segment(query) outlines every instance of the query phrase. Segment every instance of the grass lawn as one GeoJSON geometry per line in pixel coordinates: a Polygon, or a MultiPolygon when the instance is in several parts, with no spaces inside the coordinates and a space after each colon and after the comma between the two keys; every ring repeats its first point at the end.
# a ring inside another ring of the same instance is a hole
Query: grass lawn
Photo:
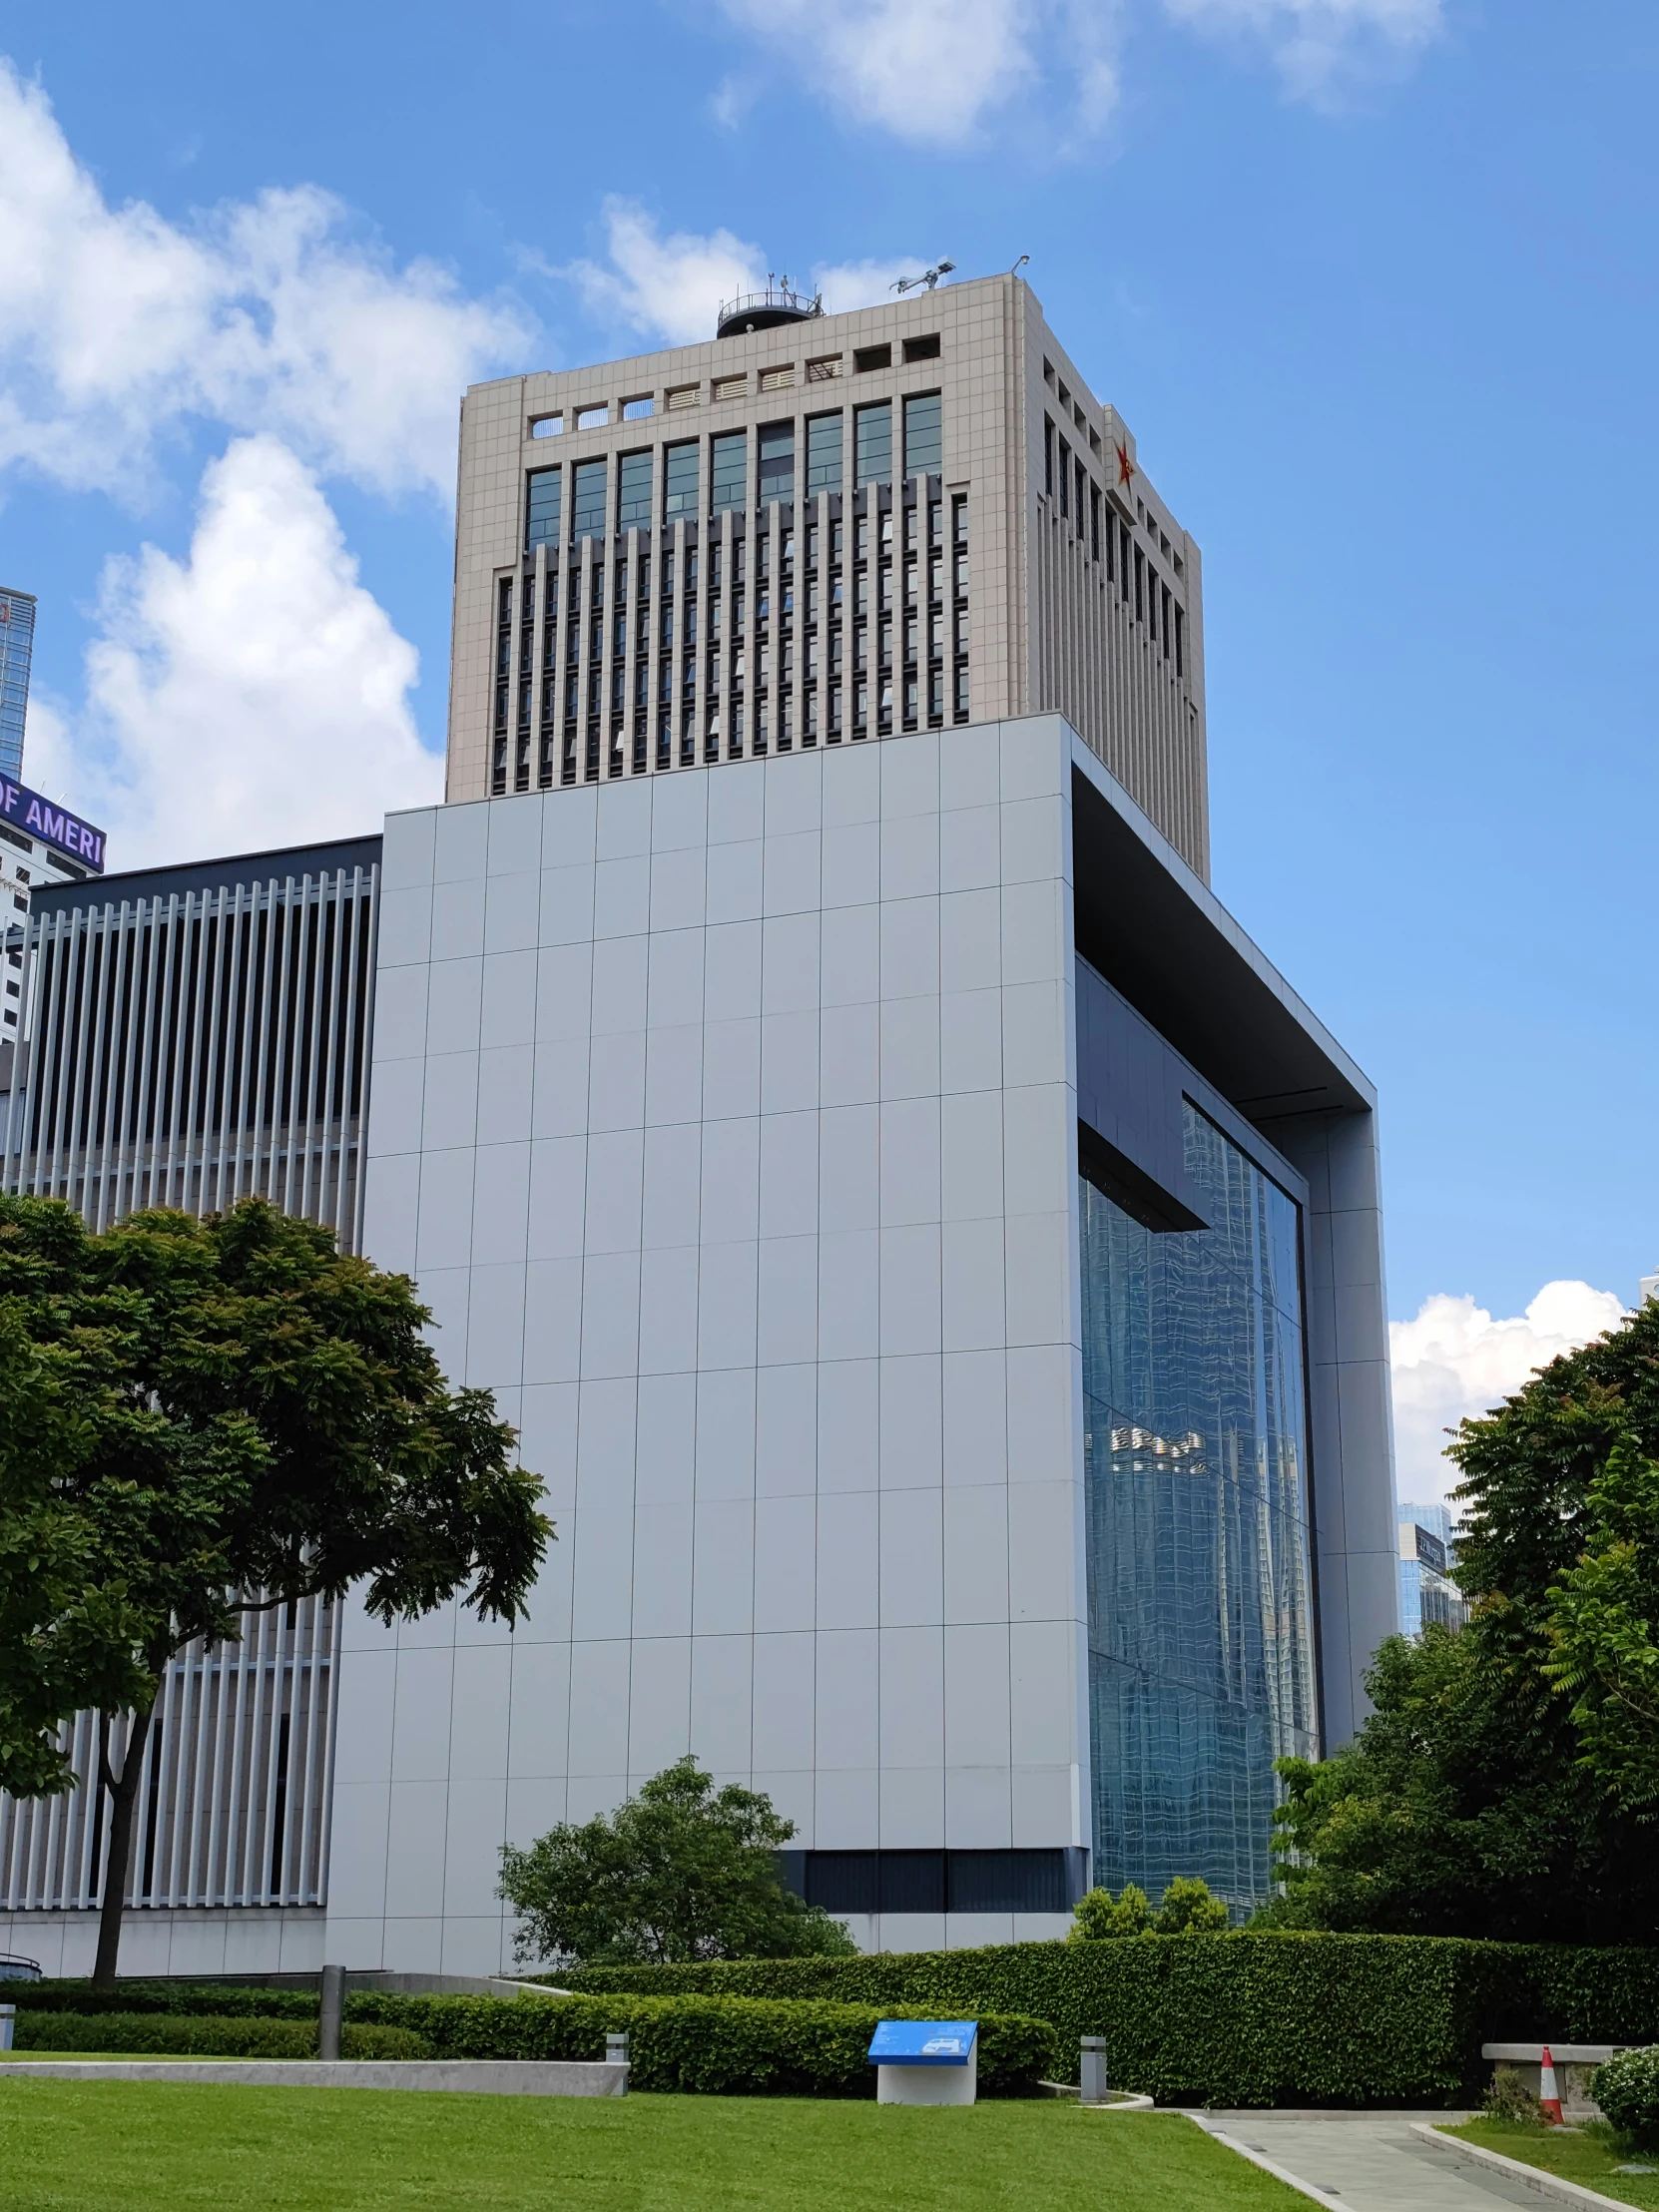
{"type": "Polygon", "coordinates": [[[687,2212],[691,2206],[756,2207],[758,2212],[962,2212],[1014,2206],[1068,2212],[1305,2212],[1306,2200],[1227,2150],[1181,2116],[1088,2114],[1062,2101],[990,2101],[965,2110],[880,2107],[871,2102],[646,2095],[611,2100],[15,2079],[0,2086],[0,2168],[6,2212],[377,2212],[393,2206],[459,2212],[687,2212]]]}
{"type": "Polygon", "coordinates": [[[1659,2172],[1646,2176],[1618,2173],[1615,2168],[1627,2162],[1659,2166],[1659,2156],[1626,2147],[1614,2148],[1610,2130],[1603,2124],[1592,2129],[1536,2130],[1478,2119],[1443,2132],[1472,2142],[1648,2212],[1659,2212],[1659,2172]]]}

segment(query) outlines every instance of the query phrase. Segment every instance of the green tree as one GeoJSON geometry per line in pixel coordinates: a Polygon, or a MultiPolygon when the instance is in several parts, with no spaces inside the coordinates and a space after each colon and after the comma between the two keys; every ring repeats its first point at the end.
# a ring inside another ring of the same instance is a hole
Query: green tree
{"type": "Polygon", "coordinates": [[[539,1509],[540,1479],[512,1463],[513,1439],[484,1391],[449,1392],[423,1330],[429,1318],[408,1281],[336,1251],[331,1234],[253,1200],[206,1222],[168,1211],[142,1214],[99,1236],[59,1202],[0,1197],[0,1787],[35,1796],[70,1786],[60,1726],[77,1709],[101,1713],[98,1774],[90,1778],[109,1800],[96,1981],[114,1981],[144,1745],[162,1669],[190,1641],[235,1639],[242,1614],[356,1587],[379,1619],[416,1618],[457,1594],[482,1617],[517,1618],[552,1531],[539,1509]],[[118,1768],[113,1748],[118,1716],[130,1716],[118,1768]]]}
{"type": "Polygon", "coordinates": [[[557,1827],[526,1849],[503,1848],[500,1893],[518,1914],[517,1955],[524,1963],[675,1963],[714,1958],[854,1953],[855,1947],[843,1925],[783,1889],[775,1855],[797,1832],[764,1795],[731,1784],[718,1791],[690,1754],[648,1781],[611,1816],[557,1827]]]}
{"type": "Polygon", "coordinates": [[[1166,1891],[1152,1929],[1159,1935],[1192,1935],[1225,1933],[1230,1925],[1230,1917],[1225,1903],[1212,1897],[1205,1881],[1200,1878],[1175,1878],[1166,1891]]]}
{"type": "Polygon", "coordinates": [[[1500,1407],[1460,1425],[1447,1448],[1461,1475],[1457,1578],[1474,1603],[1467,1629],[1384,1643],[1367,1680],[1375,1710],[1353,1743],[1322,1764],[1281,1763],[1288,1796],[1279,1816],[1284,1894],[1260,1918],[1268,1924],[1595,1942],[1652,1941],[1659,1936],[1659,1862],[1650,1825],[1659,1790],[1659,1667],[1649,1626],[1659,1618],[1659,1302],[1649,1302],[1620,1329],[1543,1369],[1500,1407]]]}
{"type": "Polygon", "coordinates": [[[1074,1906],[1074,1926],[1068,1933],[1068,1941],[1101,1940],[1141,1935],[1151,1929],[1152,1915],[1147,1895],[1137,1886],[1129,1883],[1114,1903],[1109,1889],[1098,1887],[1090,1890],[1074,1906]]]}

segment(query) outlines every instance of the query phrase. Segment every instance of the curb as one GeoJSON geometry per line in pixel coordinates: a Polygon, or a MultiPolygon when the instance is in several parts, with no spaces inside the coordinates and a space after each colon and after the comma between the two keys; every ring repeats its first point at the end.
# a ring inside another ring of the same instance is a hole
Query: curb
{"type": "Polygon", "coordinates": [[[1412,2122],[1412,2133],[1443,2151],[1463,2157],[1509,2179],[1547,2199],[1584,2208],[1604,2208],[1604,2212],[1631,2212],[1628,2204],[1591,2189],[1463,2139],[1446,2136],[1430,2123],[1412,2122]]]}

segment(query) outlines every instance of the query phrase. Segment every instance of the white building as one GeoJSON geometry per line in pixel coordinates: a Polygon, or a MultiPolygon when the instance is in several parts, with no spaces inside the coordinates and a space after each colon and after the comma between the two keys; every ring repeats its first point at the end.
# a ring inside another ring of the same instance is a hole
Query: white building
{"type": "MultiPolygon", "coordinates": [[[[415,1273],[453,1378],[493,1388],[547,1487],[559,1538],[516,1634],[450,1611],[390,1633],[344,1609],[311,1888],[250,1887],[224,1854],[181,1887],[137,1892],[129,1969],[312,1964],[476,1974],[511,1954],[496,1886],[499,1848],[605,1809],[688,1749],[722,1777],[767,1790],[799,1828],[788,1877],[883,1948],[1058,1933],[1082,1887],[1199,1874],[1241,1909],[1266,1893],[1275,1756],[1343,1742],[1363,1711],[1362,1672],[1398,1617],[1374,1092],[1208,889],[1196,552],[1143,487],[1097,465],[1128,433],[1084,391],[1020,284],[1000,278],[853,317],[787,321],[644,362],[485,387],[466,400],[448,805],[388,819],[379,870],[362,1243],[379,1264],[415,1273]],[[849,408],[942,393],[910,473],[794,489],[759,394],[841,399],[849,408]],[[634,424],[734,407],[731,449],[699,446],[693,514],[624,508],[687,482],[634,424]],[[556,411],[571,484],[539,491],[556,411]],[[972,587],[957,601],[955,500],[966,518],[972,587]],[[693,531],[703,566],[689,653],[685,602],[693,531]],[[663,651],[664,560],[679,586],[663,651]]],[[[0,1813],[0,1945],[55,1959],[90,1947],[84,1884],[20,1881],[45,1816],[0,1813]]],[[[7,1186],[86,1191],[13,1145],[7,1186]]],[[[219,1804],[204,1754],[155,1798],[219,1804]]]]}

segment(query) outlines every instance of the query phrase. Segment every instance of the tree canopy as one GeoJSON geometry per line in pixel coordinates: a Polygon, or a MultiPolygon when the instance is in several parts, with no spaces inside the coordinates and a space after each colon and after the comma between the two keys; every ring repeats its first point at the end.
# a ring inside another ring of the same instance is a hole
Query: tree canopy
{"type": "Polygon", "coordinates": [[[112,1796],[105,1921],[117,1934],[140,1752],[162,1669],[192,1639],[234,1639],[245,1608],[357,1589],[380,1620],[417,1616],[456,1595],[483,1617],[517,1617],[552,1530],[539,1510],[540,1478],[513,1463],[513,1437],[484,1391],[447,1389],[411,1283],[336,1250],[331,1233],[252,1200],[207,1221],[168,1211],[141,1214],[98,1236],[60,1202],[0,1196],[0,1788],[35,1796],[71,1785],[58,1732],[77,1709],[134,1715],[121,1774],[101,1752],[102,1782],[112,1796]]]}
{"type": "Polygon", "coordinates": [[[1384,1644],[1368,1681],[1375,1709],[1353,1744],[1319,1766],[1282,1762],[1288,1794],[1280,1816],[1287,1895],[1267,1915],[1281,1924],[1582,1941],[1652,1941],[1659,1933],[1659,1862],[1652,1825],[1659,1795],[1659,1303],[1650,1301],[1617,1332],[1551,1364],[1497,1409],[1460,1425],[1447,1449],[1462,1475],[1457,1577],[1474,1604],[1468,1628],[1384,1644]]]}
{"type": "Polygon", "coordinates": [[[504,1848],[500,1892],[518,1914],[517,1954],[523,1963],[681,1963],[705,1959],[854,1952],[844,1926],[782,1888],[776,1854],[797,1832],[764,1795],[731,1784],[717,1790],[690,1754],[648,1781],[611,1816],[558,1826],[526,1849],[504,1848]]]}

